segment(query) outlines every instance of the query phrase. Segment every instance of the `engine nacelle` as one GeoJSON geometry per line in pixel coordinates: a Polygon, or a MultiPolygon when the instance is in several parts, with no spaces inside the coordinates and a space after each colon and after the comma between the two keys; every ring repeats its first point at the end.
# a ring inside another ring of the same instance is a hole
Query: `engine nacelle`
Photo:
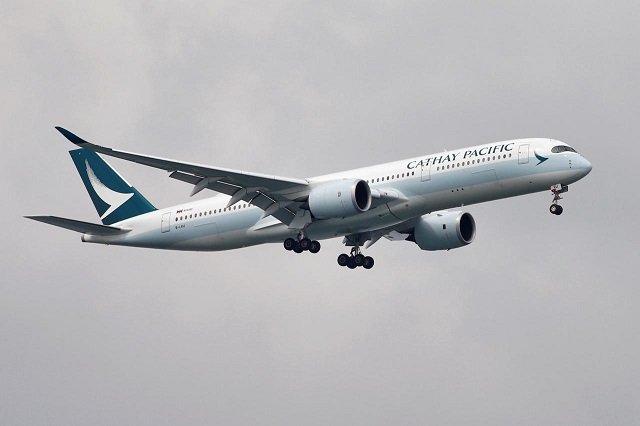
{"type": "Polygon", "coordinates": [[[323,183],[312,189],[308,196],[309,208],[311,212],[316,218],[321,219],[337,218],[351,216],[355,214],[367,211],[371,205],[371,191],[367,182],[360,179],[351,180],[345,179],[341,180],[323,183]]]}
{"type": "Polygon", "coordinates": [[[474,239],[476,231],[475,221],[471,214],[464,212],[439,212],[422,216],[414,228],[414,242],[423,250],[435,251],[438,250],[447,250],[464,246],[470,244],[474,239]]]}

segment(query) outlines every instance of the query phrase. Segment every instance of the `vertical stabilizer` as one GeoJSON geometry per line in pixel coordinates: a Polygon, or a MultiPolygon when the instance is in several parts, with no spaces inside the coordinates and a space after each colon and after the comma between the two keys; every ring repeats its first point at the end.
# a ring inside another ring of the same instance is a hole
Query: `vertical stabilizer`
{"type": "Polygon", "coordinates": [[[97,211],[104,225],[109,225],[136,216],[156,210],[154,206],[141,194],[123,178],[105,161],[95,152],[83,148],[70,151],[70,154],[97,211]]]}

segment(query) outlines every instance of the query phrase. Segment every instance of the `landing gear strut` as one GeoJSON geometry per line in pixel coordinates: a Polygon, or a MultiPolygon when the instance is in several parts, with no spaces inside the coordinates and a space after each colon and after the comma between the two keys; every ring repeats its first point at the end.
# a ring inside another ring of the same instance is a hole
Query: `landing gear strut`
{"type": "Polygon", "coordinates": [[[549,209],[551,214],[557,215],[561,215],[563,211],[563,207],[557,203],[563,198],[559,195],[568,191],[568,185],[564,185],[558,184],[551,187],[551,191],[554,197],[551,205],[549,209]]]}
{"type": "Polygon", "coordinates": [[[344,254],[344,253],[339,255],[337,261],[340,266],[346,266],[350,269],[354,269],[357,267],[363,267],[366,269],[371,269],[374,265],[374,259],[369,256],[365,256],[360,252],[360,248],[356,244],[351,250],[350,255],[344,254]]]}
{"type": "Polygon", "coordinates": [[[312,253],[317,253],[320,251],[321,245],[318,241],[314,240],[310,240],[309,238],[304,237],[296,239],[290,238],[285,239],[283,245],[286,251],[293,251],[296,253],[301,253],[304,251],[308,251],[312,253]]]}

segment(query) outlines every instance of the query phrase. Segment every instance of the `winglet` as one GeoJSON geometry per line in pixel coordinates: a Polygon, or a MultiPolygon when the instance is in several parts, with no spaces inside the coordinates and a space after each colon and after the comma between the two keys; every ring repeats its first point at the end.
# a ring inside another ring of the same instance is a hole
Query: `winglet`
{"type": "Polygon", "coordinates": [[[75,144],[79,146],[81,146],[89,143],[71,132],[61,127],[57,126],[55,128],[64,136],[70,141],[75,144]]]}

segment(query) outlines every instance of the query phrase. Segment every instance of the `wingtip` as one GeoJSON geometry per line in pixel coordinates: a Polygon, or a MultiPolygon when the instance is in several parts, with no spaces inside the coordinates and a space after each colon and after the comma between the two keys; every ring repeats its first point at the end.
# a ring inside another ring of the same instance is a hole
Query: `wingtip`
{"type": "Polygon", "coordinates": [[[57,130],[66,138],[71,142],[77,145],[83,145],[89,143],[71,132],[59,126],[55,126],[56,131],[57,130]]]}

